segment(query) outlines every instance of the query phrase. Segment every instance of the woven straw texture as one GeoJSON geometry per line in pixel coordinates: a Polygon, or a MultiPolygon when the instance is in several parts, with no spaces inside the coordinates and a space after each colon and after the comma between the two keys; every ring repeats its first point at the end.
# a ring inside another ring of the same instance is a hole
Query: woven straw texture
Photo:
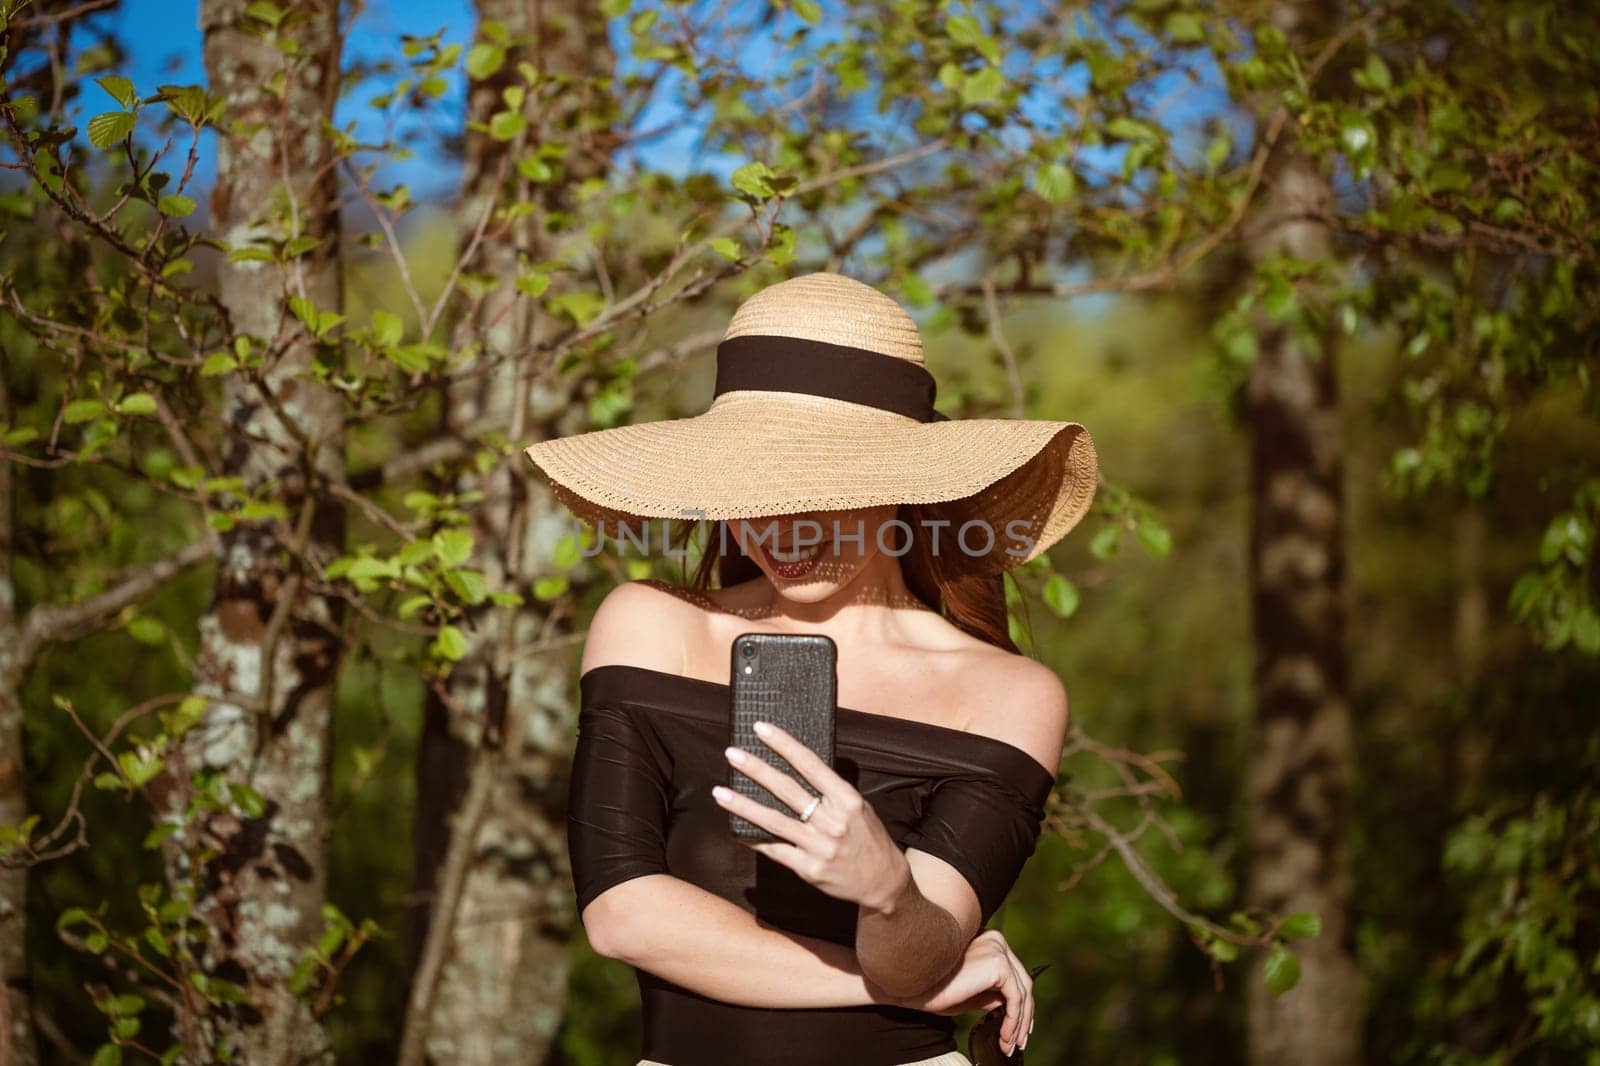
{"type": "MultiPolygon", "coordinates": [[[[925,423],[863,404],[789,392],[743,390],[724,392],[700,415],[600,430],[536,443],[525,452],[547,476],[558,499],[613,538],[621,525],[646,518],[736,519],[902,503],[929,504],[956,529],[968,521],[986,522],[993,530],[997,549],[973,568],[1003,570],[1034,558],[1067,534],[1089,510],[1097,484],[1097,458],[1091,436],[1078,422],[1010,419],[965,419],[925,423]],[[1015,550],[1018,520],[1034,545],[1025,555],[1015,550]]],[[[836,274],[810,274],[771,286],[746,299],[731,319],[726,336],[778,335],[860,347],[921,363],[923,351],[915,322],[894,300],[859,282],[836,274]]],[[[967,544],[981,547],[981,531],[974,530],[967,544]]]]}

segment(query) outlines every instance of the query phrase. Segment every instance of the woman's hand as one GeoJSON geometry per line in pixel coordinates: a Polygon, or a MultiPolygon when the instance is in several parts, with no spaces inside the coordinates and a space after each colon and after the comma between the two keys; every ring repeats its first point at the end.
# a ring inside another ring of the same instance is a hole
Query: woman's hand
{"type": "Polygon", "coordinates": [[[998,930],[984,929],[972,940],[958,968],[939,984],[916,996],[893,998],[893,1004],[943,1015],[957,1015],[976,1010],[989,1010],[1003,1004],[1006,1011],[999,1030],[1002,1050],[1027,1037],[1034,1024],[1033,978],[1014,953],[1002,934],[998,930]]]}
{"type": "MultiPolygon", "coordinates": [[[[878,911],[887,908],[911,878],[910,866],[869,803],[854,788],[805,745],[773,723],[755,723],[755,730],[766,745],[789,762],[823,797],[805,823],[720,785],[712,791],[720,806],[773,833],[779,840],[748,845],[787,867],[825,893],[878,911]]],[[[814,798],[800,783],[753,752],[731,747],[724,752],[730,763],[798,813],[814,798]]]]}

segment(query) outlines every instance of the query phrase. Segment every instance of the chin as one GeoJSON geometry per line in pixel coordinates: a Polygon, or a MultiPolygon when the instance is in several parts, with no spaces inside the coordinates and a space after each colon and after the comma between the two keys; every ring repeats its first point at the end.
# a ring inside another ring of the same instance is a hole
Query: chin
{"type": "Polygon", "coordinates": [[[778,594],[791,601],[803,603],[820,603],[837,594],[845,587],[847,583],[818,578],[808,577],[791,581],[773,578],[773,585],[778,594]]]}

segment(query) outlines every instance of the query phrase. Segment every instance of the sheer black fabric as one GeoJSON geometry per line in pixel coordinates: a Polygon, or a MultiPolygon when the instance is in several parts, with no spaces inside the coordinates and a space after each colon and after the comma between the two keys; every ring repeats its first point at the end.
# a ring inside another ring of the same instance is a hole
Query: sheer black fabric
{"type": "MultiPolygon", "coordinates": [[[[580,680],[582,701],[569,802],[568,841],[580,910],[616,884],[651,873],[668,873],[730,900],[762,920],[792,932],[853,946],[857,905],[830,896],[736,839],[709,789],[727,780],[729,767],[722,753],[729,739],[729,690],[722,684],[633,666],[609,665],[590,669],[580,680]]],[[[973,885],[986,923],[1012,887],[1036,845],[1053,776],[1022,749],[990,737],[929,723],[843,708],[837,709],[835,770],[864,795],[897,843],[949,861],[973,885]]],[[[891,1066],[955,1049],[954,1019],[921,1011],[869,1005],[832,1009],[764,1009],[725,1004],[638,970],[645,1035],[643,1057],[677,1066],[720,1066],[735,1062],[804,1066],[847,1062],[860,1066],[891,1066]]]]}

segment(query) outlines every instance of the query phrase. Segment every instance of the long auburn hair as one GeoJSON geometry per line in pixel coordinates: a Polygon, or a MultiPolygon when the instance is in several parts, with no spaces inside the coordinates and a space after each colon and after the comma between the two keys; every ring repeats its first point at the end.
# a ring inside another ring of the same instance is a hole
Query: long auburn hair
{"type": "MultiPolygon", "coordinates": [[[[897,527],[903,536],[896,550],[905,548],[904,537],[909,536],[912,544],[899,555],[904,582],[915,597],[965,632],[1008,651],[1018,652],[1010,632],[1003,573],[976,575],[962,571],[945,561],[947,556],[932,552],[929,540],[920,533],[927,508],[916,504],[900,504],[895,517],[910,527],[897,527]]],[[[702,555],[688,585],[704,591],[714,586],[725,588],[762,575],[759,565],[736,548],[725,555],[722,550],[723,543],[738,544],[726,521],[681,521],[672,539],[679,548],[686,547],[695,528],[708,529],[702,555]]]]}

